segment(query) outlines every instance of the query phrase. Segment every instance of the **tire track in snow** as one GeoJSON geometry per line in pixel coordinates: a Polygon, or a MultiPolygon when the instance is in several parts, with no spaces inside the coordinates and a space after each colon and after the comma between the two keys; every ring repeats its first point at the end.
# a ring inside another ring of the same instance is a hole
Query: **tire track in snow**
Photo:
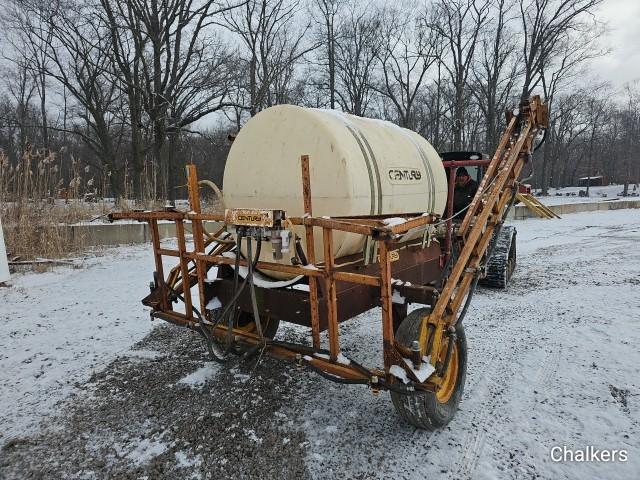
{"type": "Polygon", "coordinates": [[[546,402],[550,396],[553,380],[556,376],[560,364],[561,354],[561,346],[557,345],[553,345],[553,351],[547,353],[535,376],[534,383],[534,392],[538,392],[541,402],[546,402]]]}
{"type": "Polygon", "coordinates": [[[480,362],[481,369],[484,373],[471,387],[469,391],[472,395],[467,404],[476,411],[469,423],[472,427],[465,435],[462,445],[462,451],[460,459],[451,466],[449,478],[453,480],[466,480],[471,479],[483,454],[488,439],[496,437],[498,432],[505,421],[501,416],[495,414],[500,406],[502,399],[511,386],[509,381],[501,382],[505,380],[514,378],[514,371],[515,359],[528,339],[528,335],[514,336],[509,328],[501,331],[501,335],[493,338],[492,346],[502,347],[498,351],[494,350],[490,355],[483,355],[479,358],[488,360],[480,362]]]}

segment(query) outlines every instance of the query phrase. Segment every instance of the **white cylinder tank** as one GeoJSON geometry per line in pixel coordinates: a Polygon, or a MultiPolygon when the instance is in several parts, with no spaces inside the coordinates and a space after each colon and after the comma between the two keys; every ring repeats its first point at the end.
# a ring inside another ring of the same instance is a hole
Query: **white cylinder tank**
{"type": "MultiPolygon", "coordinates": [[[[369,215],[420,212],[443,214],[447,196],[447,180],[440,156],[428,142],[418,134],[385,121],[363,118],[331,110],[307,108],[289,105],[280,105],[266,109],[249,120],[236,137],[227,159],[223,182],[225,208],[256,208],[285,210],[288,216],[302,216],[304,212],[300,156],[309,154],[313,216],[369,215]]],[[[364,248],[364,236],[334,232],[334,249],[337,258],[357,253],[364,248]]],[[[322,232],[319,228],[315,232],[316,261],[322,261],[322,232]]],[[[270,248],[264,248],[261,259],[270,260],[270,248]]],[[[295,233],[304,241],[304,230],[301,226],[295,233]]],[[[290,264],[291,255],[286,255],[281,262],[290,264]]]]}

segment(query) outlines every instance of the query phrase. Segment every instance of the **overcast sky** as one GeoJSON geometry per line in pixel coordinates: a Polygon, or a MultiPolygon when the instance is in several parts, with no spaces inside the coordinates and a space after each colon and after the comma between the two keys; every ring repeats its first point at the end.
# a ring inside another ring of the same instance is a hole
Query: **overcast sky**
{"type": "Polygon", "coordinates": [[[624,83],[640,78],[640,0],[605,0],[597,15],[598,19],[607,22],[610,31],[601,43],[611,48],[611,52],[603,57],[593,61],[593,70],[601,79],[610,81],[616,88],[622,87],[624,83]]]}

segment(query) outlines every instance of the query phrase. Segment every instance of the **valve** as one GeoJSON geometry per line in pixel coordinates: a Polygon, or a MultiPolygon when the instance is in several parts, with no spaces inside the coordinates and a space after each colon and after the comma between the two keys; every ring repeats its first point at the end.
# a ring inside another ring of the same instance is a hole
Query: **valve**
{"type": "Polygon", "coordinates": [[[277,235],[272,235],[270,239],[273,251],[273,259],[275,260],[279,260],[283,258],[282,243],[283,245],[282,239],[283,238],[277,235]]]}
{"type": "Polygon", "coordinates": [[[286,230],[276,230],[272,231],[270,239],[273,250],[273,256],[274,260],[278,260],[282,259],[284,253],[289,253],[289,250],[291,233],[290,231],[285,229],[286,230]]]}

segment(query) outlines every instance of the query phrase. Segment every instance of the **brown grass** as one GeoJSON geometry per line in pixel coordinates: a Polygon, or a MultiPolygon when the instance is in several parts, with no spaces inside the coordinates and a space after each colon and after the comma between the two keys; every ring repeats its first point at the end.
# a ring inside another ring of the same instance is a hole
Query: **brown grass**
{"type": "MultiPolygon", "coordinates": [[[[127,194],[114,205],[103,200],[107,185],[103,178],[102,185],[96,185],[90,168],[71,157],[71,173],[67,172],[68,182],[62,174],[62,160],[60,154],[29,149],[17,165],[11,165],[5,154],[0,150],[0,211],[7,250],[10,256],[19,256],[21,260],[31,260],[39,258],[58,259],[76,255],[85,248],[81,238],[74,238],[68,225],[98,219],[113,210],[126,210],[131,208],[162,209],[166,203],[151,197],[152,188],[147,185],[147,200],[132,202],[127,194]],[[90,193],[99,201],[85,201],[83,197],[90,193]]],[[[203,212],[219,212],[223,209],[218,198],[206,187],[200,190],[203,197],[203,212]]],[[[182,210],[189,207],[180,201],[177,206],[182,210]]]]}
{"type": "Polygon", "coordinates": [[[37,258],[63,258],[75,253],[82,248],[82,243],[70,238],[69,231],[63,225],[88,220],[105,212],[105,204],[89,203],[77,199],[94,187],[91,179],[82,180],[89,172],[82,172],[78,163],[72,159],[72,178],[70,182],[65,182],[62,175],[58,156],[51,152],[46,153],[29,149],[17,165],[11,165],[5,154],[0,151],[0,212],[8,253],[12,256],[18,256],[25,261],[37,258]]]}

